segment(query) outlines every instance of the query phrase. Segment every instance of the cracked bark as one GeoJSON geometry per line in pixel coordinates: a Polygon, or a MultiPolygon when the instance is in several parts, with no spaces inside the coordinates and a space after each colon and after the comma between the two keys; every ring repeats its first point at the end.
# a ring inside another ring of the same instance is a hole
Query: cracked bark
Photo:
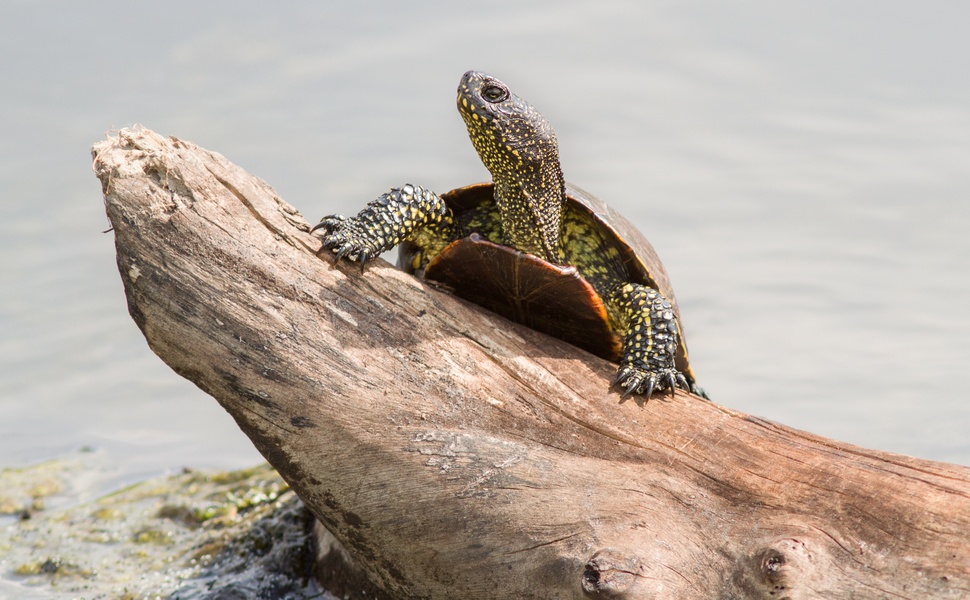
{"type": "Polygon", "coordinates": [[[579,350],[508,322],[427,286],[380,261],[361,275],[358,267],[321,260],[303,217],[262,182],[213,152],[142,129],[127,129],[94,146],[94,169],[101,180],[131,314],[152,348],[169,366],[217,399],[386,598],[960,598],[970,594],[970,469],[855,447],[752,417],[684,394],[638,406],[606,391],[614,367],[579,350]]]}

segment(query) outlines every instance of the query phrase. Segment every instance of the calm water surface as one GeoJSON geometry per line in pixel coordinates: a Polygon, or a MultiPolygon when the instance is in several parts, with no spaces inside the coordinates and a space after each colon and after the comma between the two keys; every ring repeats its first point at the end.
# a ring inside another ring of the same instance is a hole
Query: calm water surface
{"type": "Polygon", "coordinates": [[[498,74],[556,125],[567,178],[603,197],[640,225],[662,255],[675,284],[700,381],[719,403],[843,441],[970,465],[970,310],[970,46],[965,33],[970,4],[935,2],[931,11],[896,2],[724,3],[557,2],[495,2],[466,9],[452,3],[334,2],[277,7],[256,3],[5,3],[0,23],[3,83],[0,142],[0,466],[23,465],[88,446],[106,454],[111,468],[95,485],[105,488],[184,465],[232,467],[253,464],[259,456],[216,402],[170,371],[151,353],[127,312],[98,183],[90,169],[89,146],[110,130],[137,123],[215,149],[270,183],[311,220],[331,211],[350,212],[392,185],[413,181],[441,191],[486,178],[452,103],[459,76],[470,67],[498,74]]]}

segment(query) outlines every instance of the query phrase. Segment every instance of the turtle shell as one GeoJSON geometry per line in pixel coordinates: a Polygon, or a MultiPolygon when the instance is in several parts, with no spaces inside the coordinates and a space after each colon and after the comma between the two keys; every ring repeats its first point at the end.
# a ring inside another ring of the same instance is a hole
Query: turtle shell
{"type": "MultiPolygon", "coordinates": [[[[519,323],[561,339],[603,358],[617,363],[622,347],[622,338],[610,325],[604,303],[592,286],[580,275],[574,266],[554,264],[535,256],[490,241],[474,233],[467,237],[454,241],[430,261],[421,275],[426,279],[442,284],[461,297],[519,323]]],[[[680,325],[679,309],[667,274],[652,245],[630,222],[599,199],[579,188],[566,183],[567,202],[575,209],[587,213],[620,252],[632,281],[657,289],[669,300],[680,325]]],[[[487,181],[446,192],[441,197],[456,216],[493,198],[493,184],[487,181]]],[[[399,267],[413,274],[413,257],[420,250],[408,241],[400,245],[399,267]]],[[[675,360],[677,368],[693,380],[681,327],[680,341],[675,360]]]]}

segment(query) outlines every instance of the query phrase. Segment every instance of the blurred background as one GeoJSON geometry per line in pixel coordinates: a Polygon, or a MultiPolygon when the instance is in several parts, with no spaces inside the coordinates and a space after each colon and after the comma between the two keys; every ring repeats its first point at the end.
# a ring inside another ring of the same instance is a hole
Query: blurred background
{"type": "Polygon", "coordinates": [[[105,468],[83,491],[92,494],[182,466],[231,468],[256,463],[259,455],[215,401],[169,370],[150,350],[129,316],[88,148],[112,130],[138,123],[219,152],[268,182],[312,222],[328,212],[353,212],[389,187],[412,181],[441,191],[486,178],[453,104],[458,79],[468,68],[492,72],[542,111],[557,129],[566,177],[620,209],[652,240],[672,276],[699,380],[717,403],[840,440],[931,459],[970,464],[970,234],[970,46],[966,34],[970,4],[879,1],[788,3],[760,0],[737,2],[497,1],[467,6],[455,2],[329,1],[325,3],[189,2],[9,2],[0,9],[0,195],[0,468],[21,466],[85,449],[98,453],[105,468]]]}

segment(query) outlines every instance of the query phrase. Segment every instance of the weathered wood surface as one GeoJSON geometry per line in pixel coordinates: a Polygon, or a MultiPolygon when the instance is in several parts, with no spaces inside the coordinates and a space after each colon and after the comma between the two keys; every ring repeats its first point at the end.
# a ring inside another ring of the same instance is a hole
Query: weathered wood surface
{"type": "MultiPolygon", "coordinates": [[[[320,519],[352,553],[358,565],[393,598],[965,598],[970,596],[970,469],[854,447],[755,418],[682,393],[641,406],[606,391],[614,366],[484,312],[378,262],[366,270],[321,259],[303,218],[262,182],[215,153],[141,129],[127,129],[94,146],[94,168],[102,183],[131,314],[155,352],[171,367],[217,399],[320,519]]],[[[328,211],[322,199],[313,212],[328,211]]]]}

